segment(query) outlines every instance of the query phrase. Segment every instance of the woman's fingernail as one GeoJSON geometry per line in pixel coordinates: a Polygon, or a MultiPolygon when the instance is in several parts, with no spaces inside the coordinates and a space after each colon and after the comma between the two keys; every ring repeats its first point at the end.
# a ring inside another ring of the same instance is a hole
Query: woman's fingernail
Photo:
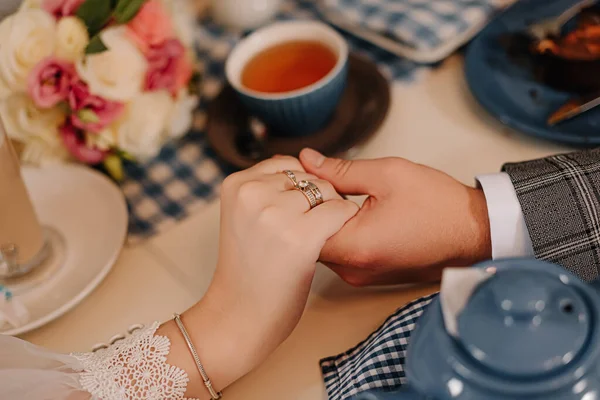
{"type": "Polygon", "coordinates": [[[302,152],[302,155],[305,161],[314,166],[318,168],[322,166],[326,158],[325,156],[318,152],[314,150],[309,148],[305,148],[302,152]]]}

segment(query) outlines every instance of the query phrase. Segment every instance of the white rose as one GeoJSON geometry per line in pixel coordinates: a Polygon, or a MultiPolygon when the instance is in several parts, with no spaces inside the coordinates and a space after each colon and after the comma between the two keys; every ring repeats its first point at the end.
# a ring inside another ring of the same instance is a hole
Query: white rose
{"type": "Polygon", "coordinates": [[[65,17],[58,22],[57,29],[56,54],[57,57],[73,62],[80,60],[83,57],[85,49],[89,42],[89,35],[86,27],[82,21],[76,17],[65,17]]]}
{"type": "Polygon", "coordinates": [[[0,75],[0,100],[8,98],[13,92],[7,82],[3,78],[1,72],[0,75]]]}
{"type": "Polygon", "coordinates": [[[144,56],[138,49],[127,37],[125,27],[121,26],[107,29],[100,34],[102,40],[108,49],[104,52],[87,56],[79,61],[76,65],[79,76],[88,83],[91,93],[113,100],[127,102],[142,92],[148,65],[144,56]]]}
{"type": "Polygon", "coordinates": [[[118,147],[136,157],[144,159],[153,157],[157,155],[167,138],[166,129],[174,102],[170,94],[164,90],[152,92],[146,92],[135,98],[132,102],[127,105],[126,110],[124,114],[117,123],[118,147]]]}
{"type": "Polygon", "coordinates": [[[41,109],[37,108],[31,99],[24,92],[11,95],[7,100],[0,102],[0,114],[6,130],[9,137],[27,144],[30,140],[37,139],[42,140],[52,147],[58,146],[62,146],[62,141],[60,137],[58,129],[65,121],[65,115],[64,111],[57,107],[50,109],[41,109]]]}
{"type": "Polygon", "coordinates": [[[26,9],[8,17],[0,23],[0,84],[6,87],[0,93],[6,94],[6,89],[16,92],[25,90],[28,76],[35,65],[54,53],[56,36],[56,24],[54,18],[43,10],[37,9],[26,9]]]}
{"type": "Polygon", "coordinates": [[[43,0],[24,0],[21,4],[19,10],[36,9],[40,9],[42,6],[43,0]]]}
{"type": "Polygon", "coordinates": [[[198,97],[189,93],[187,89],[181,89],[179,93],[173,108],[172,109],[167,129],[169,137],[173,139],[181,137],[189,131],[192,125],[194,117],[194,112],[198,104],[198,97]]]}

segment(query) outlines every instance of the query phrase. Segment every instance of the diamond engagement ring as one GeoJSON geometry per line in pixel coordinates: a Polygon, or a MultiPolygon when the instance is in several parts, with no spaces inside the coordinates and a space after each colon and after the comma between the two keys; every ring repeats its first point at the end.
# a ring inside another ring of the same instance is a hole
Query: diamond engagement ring
{"type": "Polygon", "coordinates": [[[323,203],[324,201],[322,193],[318,187],[313,183],[305,180],[299,182],[296,189],[300,191],[304,194],[308,201],[311,209],[312,209],[319,205],[323,203]]]}
{"type": "Polygon", "coordinates": [[[299,187],[298,186],[298,183],[297,179],[295,175],[292,171],[288,170],[284,170],[283,172],[290,180],[295,188],[299,187]]]}

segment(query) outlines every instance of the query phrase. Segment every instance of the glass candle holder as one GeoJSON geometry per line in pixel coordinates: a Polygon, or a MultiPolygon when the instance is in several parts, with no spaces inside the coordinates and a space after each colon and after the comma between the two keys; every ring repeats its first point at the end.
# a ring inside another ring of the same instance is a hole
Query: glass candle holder
{"type": "Polygon", "coordinates": [[[0,280],[15,278],[26,274],[42,264],[49,257],[49,250],[48,239],[43,228],[38,219],[21,175],[20,166],[14,150],[2,124],[0,122],[0,280]]]}

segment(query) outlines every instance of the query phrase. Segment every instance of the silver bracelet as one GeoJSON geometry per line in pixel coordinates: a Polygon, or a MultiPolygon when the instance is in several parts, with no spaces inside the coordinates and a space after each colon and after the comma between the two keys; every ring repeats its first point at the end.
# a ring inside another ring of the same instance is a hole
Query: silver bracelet
{"type": "Polygon", "coordinates": [[[179,328],[184,338],[191,353],[205,385],[209,392],[212,400],[217,400],[222,398],[222,392],[216,392],[212,385],[212,383],[207,374],[201,362],[196,349],[192,342],[190,337],[181,319],[180,315],[176,313],[174,316],[174,320],[179,328]]]}

